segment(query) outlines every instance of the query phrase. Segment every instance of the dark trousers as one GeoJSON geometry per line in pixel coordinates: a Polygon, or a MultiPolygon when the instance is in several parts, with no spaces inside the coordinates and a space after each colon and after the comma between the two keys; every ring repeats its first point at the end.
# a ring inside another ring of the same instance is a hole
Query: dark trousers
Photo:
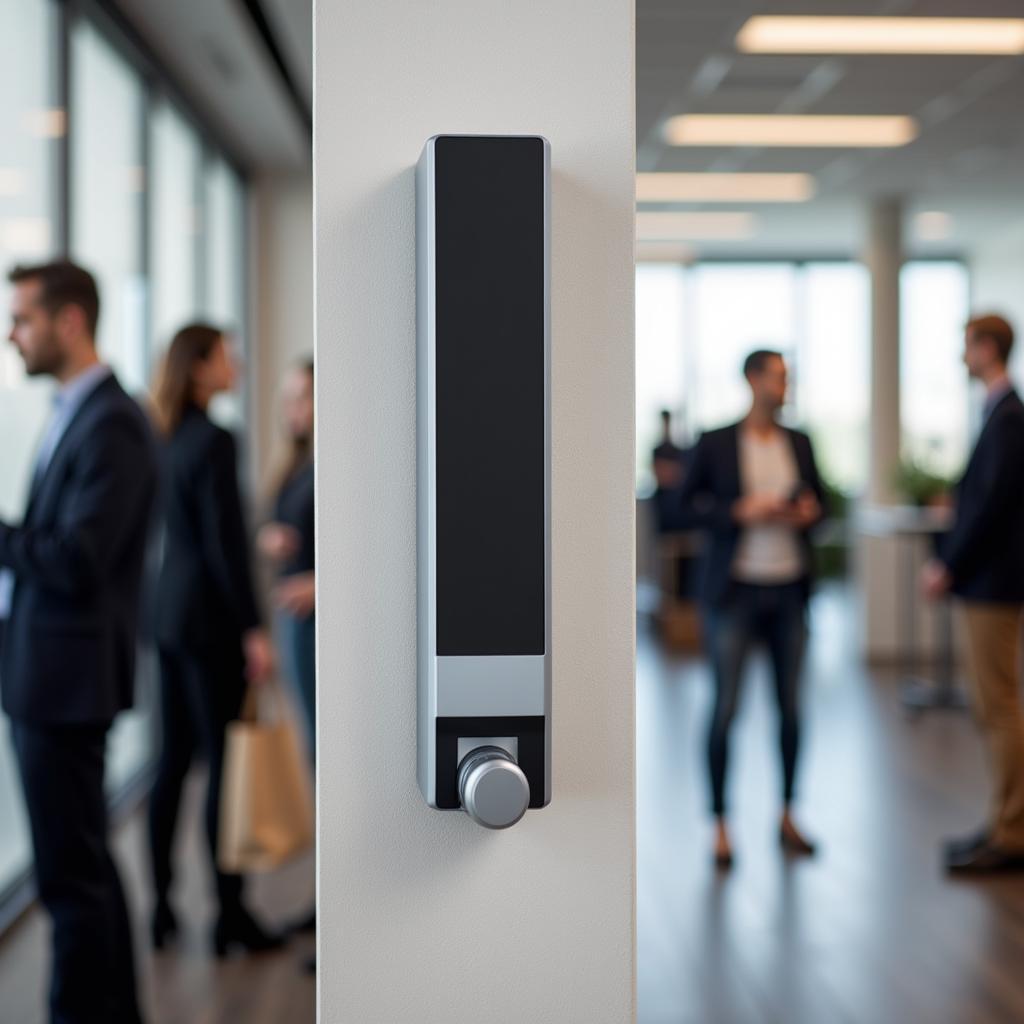
{"type": "Polygon", "coordinates": [[[807,636],[804,588],[799,582],[775,587],[736,583],[726,603],[709,611],[706,616],[709,648],[715,683],[715,698],[708,736],[708,758],[713,812],[717,817],[724,814],[730,731],[738,706],[748,656],[757,645],[764,645],[771,660],[780,719],[780,745],[783,773],[783,802],[788,805],[793,797],[800,736],[800,680],[807,636]]]}
{"type": "Polygon", "coordinates": [[[110,725],[39,725],[13,720],[12,734],[28,811],[39,899],[52,920],[53,964],[49,998],[52,1024],[134,1024],[141,1020],[136,997],[133,947],[128,913],[122,886],[108,847],[108,826],[104,784],[106,734],[110,725]]]}
{"type": "Polygon", "coordinates": [[[210,860],[221,915],[230,916],[241,904],[242,877],[217,870],[217,857],[221,788],[227,723],[239,716],[245,690],[244,665],[240,649],[232,648],[200,655],[160,650],[160,678],[162,745],[155,781],[150,795],[149,832],[153,881],[157,900],[166,900],[173,880],[173,847],[183,785],[197,751],[203,754],[207,763],[208,777],[205,804],[205,824],[210,860]]]}

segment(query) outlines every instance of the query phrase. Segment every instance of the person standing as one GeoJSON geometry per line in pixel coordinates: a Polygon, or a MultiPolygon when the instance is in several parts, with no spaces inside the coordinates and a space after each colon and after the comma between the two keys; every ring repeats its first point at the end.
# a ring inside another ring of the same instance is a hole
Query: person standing
{"type": "Polygon", "coordinates": [[[1008,376],[1007,366],[1014,340],[1013,328],[1003,318],[989,315],[973,319],[966,325],[964,359],[970,376],[986,388],[983,428],[955,494],[955,522],[940,545],[938,555],[922,569],[922,589],[934,601],[951,592],[960,599],[964,617],[975,708],[993,765],[994,785],[989,820],[978,833],[945,844],[944,863],[949,872],[977,874],[1024,869],[1024,720],[1020,692],[1021,629],[1024,624],[1024,407],[1008,376]]]}
{"type": "MultiPolygon", "coordinates": [[[[260,529],[257,540],[260,551],[279,574],[273,597],[278,608],[277,623],[287,664],[287,673],[305,717],[308,750],[315,769],[316,717],[315,623],[315,546],[313,437],[314,423],[314,364],[310,358],[292,367],[285,379],[281,396],[281,412],[289,448],[285,463],[274,488],[272,520],[260,529]]],[[[305,932],[316,931],[315,906],[292,925],[292,931],[305,932]]],[[[308,959],[304,966],[309,971],[315,971],[315,959],[308,959]]]]}
{"type": "Polygon", "coordinates": [[[679,490],[686,468],[687,452],[675,444],[672,435],[672,415],[669,409],[663,409],[660,414],[662,426],[661,442],[652,450],[652,466],[655,483],[653,499],[657,529],[660,534],[671,532],[679,528],[679,490]]]}
{"type": "Polygon", "coordinates": [[[221,871],[217,865],[222,772],[228,723],[240,714],[247,683],[261,684],[273,669],[273,650],[261,622],[251,570],[249,547],[238,484],[235,443],[230,433],[211,422],[206,411],[213,396],[233,389],[236,373],[225,337],[219,329],[196,323],[179,330],[167,351],[154,396],[155,417],[163,441],[163,503],[165,538],[156,602],[156,635],[160,665],[162,747],[150,800],[149,833],[155,904],[151,925],[152,942],[159,949],[176,934],[178,925],[169,898],[173,878],[172,851],[182,788],[197,747],[206,755],[208,774],[205,808],[206,831],[219,911],[211,940],[218,957],[235,947],[255,952],[280,946],[281,937],[262,928],[243,903],[243,877],[221,871]]]}
{"type": "Polygon", "coordinates": [[[314,416],[314,369],[312,360],[306,360],[291,369],[282,388],[281,410],[289,447],[285,465],[274,488],[272,520],[260,528],[257,547],[274,566],[280,578],[273,595],[280,611],[278,619],[290,678],[305,714],[310,755],[315,763],[315,563],[313,438],[314,416]]]}
{"type": "Polygon", "coordinates": [[[31,376],[50,375],[58,384],[53,410],[38,450],[26,513],[20,527],[0,522],[0,619],[4,620],[0,682],[27,806],[39,899],[52,920],[53,963],[49,997],[51,1020],[63,1022],[140,1022],[130,924],[123,889],[109,849],[104,779],[107,735],[117,714],[132,705],[140,586],[157,476],[153,440],[145,417],[97,355],[95,338],[100,302],[95,280],[86,270],[67,262],[14,268],[7,277],[13,285],[11,339],[31,376]]]}
{"type": "Polygon", "coordinates": [[[716,820],[715,862],[722,869],[732,865],[733,855],[726,814],[726,787],[730,732],[738,703],[747,657],[755,645],[764,644],[771,659],[779,712],[783,783],[780,840],[787,852],[811,856],[816,847],[799,832],[791,813],[800,740],[800,682],[807,636],[806,615],[812,572],[811,530],[823,517],[825,496],[808,436],[781,426],[776,421],[787,394],[787,368],[781,353],[762,349],[747,356],[743,372],[753,397],[749,413],[740,423],[703,434],[696,447],[680,493],[684,525],[706,529],[709,539],[702,592],[707,641],[715,685],[715,700],[709,728],[707,752],[713,813],[716,820]]]}

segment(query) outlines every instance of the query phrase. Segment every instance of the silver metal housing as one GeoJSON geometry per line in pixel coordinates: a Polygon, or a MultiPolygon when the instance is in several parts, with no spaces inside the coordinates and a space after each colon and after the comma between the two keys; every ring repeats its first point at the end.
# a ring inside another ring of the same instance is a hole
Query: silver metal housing
{"type": "Polygon", "coordinates": [[[418,782],[427,803],[436,807],[436,718],[441,717],[490,717],[543,716],[546,722],[544,748],[545,776],[544,804],[550,800],[551,636],[551,479],[550,144],[543,138],[544,159],[544,419],[545,654],[538,656],[485,656],[439,657],[436,652],[436,527],[435,234],[434,147],[439,135],[426,142],[416,169],[417,272],[417,434],[418,532],[418,782]]]}

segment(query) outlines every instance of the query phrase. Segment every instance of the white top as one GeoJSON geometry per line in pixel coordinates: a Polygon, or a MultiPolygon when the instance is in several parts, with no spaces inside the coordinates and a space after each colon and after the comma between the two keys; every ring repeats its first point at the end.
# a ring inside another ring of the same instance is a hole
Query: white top
{"type": "MultiPolygon", "coordinates": [[[[796,528],[781,524],[756,524],[743,528],[732,568],[732,578],[741,582],[764,585],[780,585],[797,581],[806,573],[796,528]]],[[[798,470],[790,441],[782,430],[776,430],[767,438],[760,437],[752,431],[741,428],[739,438],[739,458],[742,489],[745,495],[770,495],[785,499],[790,497],[799,481],[798,470]]]]}

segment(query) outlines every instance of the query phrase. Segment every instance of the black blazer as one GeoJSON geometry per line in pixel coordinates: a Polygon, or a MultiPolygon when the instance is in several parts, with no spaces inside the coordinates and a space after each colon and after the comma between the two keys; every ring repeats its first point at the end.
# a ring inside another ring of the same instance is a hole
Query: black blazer
{"type": "MultiPolygon", "coordinates": [[[[731,570],[743,528],[732,517],[732,506],[743,494],[739,458],[739,423],[702,434],[692,454],[680,493],[681,515],[684,528],[706,529],[709,535],[709,545],[705,554],[702,597],[711,606],[720,606],[729,599],[733,583],[731,570]]],[[[826,497],[816,465],[810,440],[805,433],[781,427],[792,445],[800,480],[814,492],[825,513],[826,497]]],[[[805,599],[810,596],[812,556],[810,529],[802,533],[801,540],[807,573],[803,580],[805,599]]]]}
{"type": "Polygon", "coordinates": [[[162,498],[165,532],[163,557],[156,599],[156,634],[158,645],[165,650],[201,653],[210,650],[238,650],[242,633],[261,624],[251,569],[250,550],[238,486],[236,448],[232,434],[212,423],[199,408],[190,407],[162,451],[162,498]]]}
{"type": "Polygon", "coordinates": [[[9,617],[4,633],[0,680],[4,709],[11,717],[44,724],[107,723],[132,703],[141,577],[156,483],[155,447],[149,425],[138,407],[112,376],[102,381],[82,404],[67,427],[42,476],[33,486],[23,524],[19,528],[0,523],[0,565],[14,570],[16,580],[9,617]]]}
{"type": "Polygon", "coordinates": [[[952,573],[954,593],[967,599],[995,602],[1024,602],[1024,405],[1016,392],[1012,391],[1001,399],[990,414],[982,430],[963,476],[956,489],[956,520],[952,530],[940,543],[940,557],[952,573]]]}

